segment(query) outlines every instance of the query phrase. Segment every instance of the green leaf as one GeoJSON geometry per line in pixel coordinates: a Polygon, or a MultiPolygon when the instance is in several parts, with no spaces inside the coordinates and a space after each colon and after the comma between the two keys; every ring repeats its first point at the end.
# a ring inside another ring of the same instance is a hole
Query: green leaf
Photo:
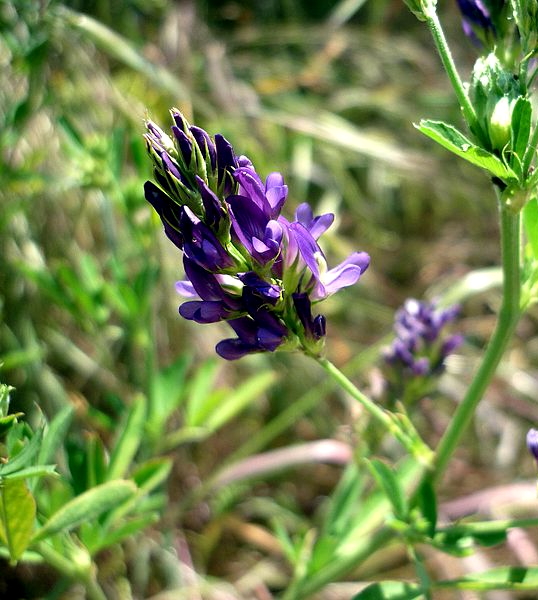
{"type": "Polygon", "coordinates": [[[216,360],[212,359],[204,362],[197,370],[192,380],[186,406],[185,423],[186,427],[195,427],[205,425],[205,421],[210,411],[209,405],[213,406],[208,400],[211,396],[211,390],[213,386],[218,364],[216,360]]]}
{"type": "Polygon", "coordinates": [[[33,542],[46,538],[59,532],[73,529],[85,521],[89,521],[127,500],[136,494],[137,490],[135,484],[129,481],[114,480],[95,487],[73,499],[59,509],[38,531],[34,538],[33,542]]]}
{"type": "Polygon", "coordinates": [[[519,97],[513,107],[511,119],[511,146],[512,150],[519,158],[522,161],[527,149],[531,128],[532,106],[528,98],[523,97],[519,97]]]}
{"type": "Polygon", "coordinates": [[[454,580],[441,581],[436,584],[436,587],[443,588],[451,588],[475,590],[496,590],[531,591],[535,592],[538,588],[538,567],[515,567],[507,566],[505,567],[499,567],[480,573],[476,573],[454,580]]]}
{"type": "Polygon", "coordinates": [[[146,462],[141,465],[133,472],[132,477],[134,481],[140,490],[147,493],[165,481],[169,474],[172,467],[172,460],[167,458],[156,458],[146,462]]]}
{"type": "Polygon", "coordinates": [[[140,532],[158,521],[159,517],[158,513],[149,513],[149,514],[136,517],[125,522],[117,528],[108,532],[98,539],[86,544],[91,555],[94,555],[101,550],[121,542],[126,538],[140,532]]]}
{"type": "Polygon", "coordinates": [[[112,450],[109,466],[106,479],[111,480],[123,477],[129,469],[132,461],[140,445],[143,435],[143,431],[147,412],[146,407],[146,399],[142,394],[135,398],[131,407],[125,423],[120,429],[121,433],[112,450]]]}
{"type": "Polygon", "coordinates": [[[489,547],[497,545],[505,542],[507,538],[507,530],[498,530],[500,531],[484,532],[475,532],[471,534],[473,539],[482,546],[489,547]]]}
{"type": "Polygon", "coordinates": [[[38,455],[38,463],[43,464],[48,463],[53,457],[58,448],[62,445],[68,429],[73,417],[74,411],[73,406],[67,405],[59,412],[55,416],[46,429],[38,455]]]}
{"type": "Polygon", "coordinates": [[[392,581],[386,581],[377,583],[370,585],[350,600],[412,600],[423,595],[423,590],[418,584],[414,584],[392,581]]]}
{"type": "Polygon", "coordinates": [[[26,467],[11,474],[5,477],[5,481],[12,481],[20,479],[26,479],[34,477],[41,477],[47,475],[56,474],[56,465],[36,465],[32,466],[26,467]]]}
{"type": "Polygon", "coordinates": [[[40,449],[41,442],[43,435],[43,430],[40,429],[34,433],[29,441],[27,441],[23,448],[10,460],[6,463],[0,465],[0,478],[6,477],[6,476],[30,465],[30,464],[40,449]]]}
{"type": "Polygon", "coordinates": [[[210,431],[216,431],[231,419],[238,414],[268,389],[275,381],[277,376],[274,372],[267,371],[251,377],[242,384],[233,390],[229,391],[226,396],[211,412],[208,416],[204,424],[210,431]]]}
{"type": "Polygon", "coordinates": [[[415,125],[422,133],[429,137],[454,154],[481,168],[485,169],[495,176],[504,180],[513,179],[517,179],[516,173],[508,166],[503,163],[500,158],[478,146],[466,137],[453,126],[440,121],[422,120],[419,125],[415,125]]]}
{"type": "Polygon", "coordinates": [[[533,198],[527,202],[523,209],[523,222],[526,235],[529,246],[535,259],[538,260],[538,198],[533,198]]]}
{"type": "Polygon", "coordinates": [[[10,393],[14,388],[5,384],[0,384],[0,417],[4,417],[8,416],[10,399],[10,393]]]}
{"type": "Polygon", "coordinates": [[[370,469],[379,486],[382,488],[387,498],[391,504],[395,515],[398,519],[405,520],[408,514],[408,505],[396,474],[387,464],[377,459],[366,461],[370,469]]]}
{"type": "Polygon", "coordinates": [[[8,549],[12,561],[17,561],[28,547],[32,538],[35,523],[36,507],[35,501],[28,489],[25,482],[21,479],[15,480],[4,480],[0,486],[0,540],[8,549]]]}
{"type": "Polygon", "coordinates": [[[161,436],[167,420],[173,411],[180,406],[185,397],[185,380],[188,367],[192,359],[187,356],[180,356],[179,359],[167,367],[162,369],[151,379],[151,383],[148,406],[148,416],[146,428],[148,432],[154,436],[161,436]]]}
{"type": "Polygon", "coordinates": [[[11,429],[11,427],[17,423],[19,417],[23,416],[23,413],[14,413],[4,417],[0,417],[0,436],[4,435],[7,432],[11,429]]]}
{"type": "Polygon", "coordinates": [[[419,488],[419,492],[418,499],[422,514],[425,517],[429,524],[428,530],[428,534],[431,538],[435,535],[437,520],[437,500],[434,487],[429,479],[426,479],[419,488]]]}
{"type": "Polygon", "coordinates": [[[331,497],[329,507],[325,521],[325,533],[334,535],[339,537],[348,531],[354,517],[359,497],[364,485],[363,478],[356,463],[351,463],[345,470],[338,484],[331,497]]]}

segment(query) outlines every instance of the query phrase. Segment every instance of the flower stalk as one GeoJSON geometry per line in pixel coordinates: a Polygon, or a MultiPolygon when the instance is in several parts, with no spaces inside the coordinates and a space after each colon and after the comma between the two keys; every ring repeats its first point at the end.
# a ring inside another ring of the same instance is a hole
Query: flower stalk
{"type": "Polygon", "coordinates": [[[391,412],[383,409],[362,392],[331,362],[322,356],[315,359],[336,382],[339,386],[361,404],[371,417],[372,417],[402,444],[405,449],[422,464],[429,468],[432,457],[432,452],[424,443],[410,421],[405,415],[391,412]]]}

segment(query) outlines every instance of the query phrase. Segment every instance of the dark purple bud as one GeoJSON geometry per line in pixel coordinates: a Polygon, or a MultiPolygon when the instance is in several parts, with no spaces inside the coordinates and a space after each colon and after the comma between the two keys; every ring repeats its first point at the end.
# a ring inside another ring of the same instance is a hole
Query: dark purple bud
{"type": "Polygon", "coordinates": [[[201,197],[205,215],[204,220],[205,224],[209,226],[214,231],[218,231],[220,222],[226,218],[226,213],[219,199],[216,195],[199,176],[196,176],[196,181],[201,197]]]}
{"type": "Polygon", "coordinates": [[[508,24],[511,19],[508,13],[508,3],[504,0],[457,0],[458,5],[462,16],[462,24],[464,32],[473,42],[476,46],[492,46],[495,42],[496,38],[503,36],[508,24]]]}
{"type": "Polygon", "coordinates": [[[144,185],[144,189],[145,197],[152,205],[161,219],[167,236],[179,249],[183,249],[183,237],[180,232],[180,227],[179,223],[181,210],[179,206],[164,192],[151,181],[147,181],[144,185]]]}
{"type": "Polygon", "coordinates": [[[232,266],[235,262],[223,246],[211,229],[196,216],[187,206],[183,206],[180,217],[180,229],[183,239],[183,249],[186,258],[193,260],[205,269],[211,272],[219,271],[232,266]]]}
{"type": "Polygon", "coordinates": [[[167,152],[163,151],[161,155],[164,171],[170,174],[178,180],[184,182],[184,178],[181,173],[177,164],[170,156],[167,152]]]}
{"type": "Polygon", "coordinates": [[[490,12],[489,11],[481,0],[457,0],[457,2],[464,19],[468,22],[475,24],[485,30],[493,28],[490,12]]]}
{"type": "Polygon", "coordinates": [[[221,134],[216,134],[214,138],[216,151],[217,175],[218,188],[222,191],[222,195],[225,197],[233,193],[235,187],[235,183],[232,176],[233,171],[237,168],[238,164],[232,145],[221,134]]]}
{"type": "Polygon", "coordinates": [[[188,301],[180,305],[179,310],[179,314],[184,318],[188,320],[192,320],[198,323],[205,324],[218,322],[229,318],[231,312],[222,301],[188,301]]]}
{"type": "Polygon", "coordinates": [[[273,305],[280,299],[282,291],[280,286],[266,281],[253,272],[249,272],[239,275],[239,278],[244,285],[243,292],[243,297],[250,293],[256,296],[264,302],[273,305]]]}
{"type": "Polygon", "coordinates": [[[538,463],[538,430],[534,429],[530,429],[527,434],[526,440],[527,446],[530,452],[538,463]]]}
{"type": "Polygon", "coordinates": [[[441,354],[444,358],[450,354],[463,344],[464,338],[461,334],[454,334],[444,341],[441,348],[441,354]]]}
{"type": "Polygon", "coordinates": [[[183,260],[186,277],[192,284],[195,291],[202,300],[226,300],[228,296],[222,287],[218,277],[214,274],[209,272],[194,261],[185,256],[183,260]]]}
{"type": "Polygon", "coordinates": [[[208,170],[214,171],[216,167],[216,150],[213,142],[205,130],[195,126],[191,126],[190,130],[206,162],[209,157],[209,164],[207,164],[208,170]]]}
{"type": "Polygon", "coordinates": [[[171,130],[177,142],[185,166],[188,167],[190,166],[192,157],[192,143],[191,141],[183,130],[176,126],[172,126],[171,130]]]}
{"type": "Polygon", "coordinates": [[[313,318],[311,310],[311,303],[307,294],[303,293],[297,293],[293,295],[293,301],[298,316],[305,331],[306,337],[311,339],[317,341],[324,337],[326,333],[326,323],[324,315],[319,315],[313,318]]]}
{"type": "Polygon", "coordinates": [[[286,328],[273,314],[266,311],[260,310],[255,319],[250,316],[228,321],[229,325],[234,329],[239,338],[235,339],[227,339],[223,340],[217,344],[216,349],[217,353],[222,357],[228,360],[234,360],[251,353],[270,351],[271,352],[275,351],[283,342],[288,332],[286,328]]]}

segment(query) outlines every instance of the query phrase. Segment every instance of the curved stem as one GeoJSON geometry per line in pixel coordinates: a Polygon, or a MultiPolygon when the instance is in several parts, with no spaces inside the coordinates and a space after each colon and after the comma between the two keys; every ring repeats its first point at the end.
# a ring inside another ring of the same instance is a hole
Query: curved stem
{"type": "Polygon", "coordinates": [[[464,116],[472,132],[475,132],[478,126],[475,110],[470,101],[466,90],[460,77],[456,67],[435,9],[431,9],[425,15],[426,21],[446,72],[450,80],[459,102],[464,116]]]}
{"type": "Polygon", "coordinates": [[[348,393],[362,405],[372,417],[373,417],[382,425],[392,432],[393,428],[393,422],[388,413],[380,407],[357,388],[334,364],[324,357],[316,357],[317,362],[324,368],[339,385],[340,387],[348,393]]]}
{"type": "Polygon", "coordinates": [[[482,362],[463,400],[457,409],[437,448],[433,466],[433,481],[438,482],[442,476],[451,457],[471,421],[477,406],[488,386],[507,347],[520,315],[520,213],[514,213],[507,207],[501,204],[501,235],[503,286],[503,299],[495,330],[486,349],[482,362]]]}
{"type": "Polygon", "coordinates": [[[432,451],[423,441],[411,422],[404,413],[394,413],[382,408],[363,393],[332,363],[324,357],[314,357],[317,361],[337,383],[340,387],[361,404],[366,411],[380,424],[384,427],[387,432],[394,436],[410,454],[426,467],[430,468],[433,457],[432,451]]]}

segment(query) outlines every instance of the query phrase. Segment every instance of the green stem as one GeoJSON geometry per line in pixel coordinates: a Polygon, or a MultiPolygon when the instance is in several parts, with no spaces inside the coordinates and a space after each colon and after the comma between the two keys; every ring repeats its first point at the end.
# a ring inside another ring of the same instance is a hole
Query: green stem
{"type": "Polygon", "coordinates": [[[302,580],[295,586],[291,589],[286,590],[280,600],[301,600],[309,598],[315,593],[323,588],[329,583],[337,580],[357,566],[382,547],[386,545],[395,535],[393,530],[385,527],[370,535],[366,535],[357,546],[354,552],[344,555],[339,555],[337,559],[333,560],[317,573],[312,574],[302,580]]]}
{"type": "Polygon", "coordinates": [[[63,556],[50,545],[45,542],[39,542],[36,546],[36,550],[48,564],[54,568],[66,578],[82,583],[86,590],[88,600],[107,600],[106,596],[96,580],[93,570],[93,565],[88,569],[81,570],[81,567],[77,563],[63,556]]]}
{"type": "Polygon", "coordinates": [[[407,437],[391,416],[391,414],[379,406],[359,390],[334,364],[324,357],[316,357],[317,362],[323,367],[342,389],[348,393],[363,406],[368,413],[389,432],[393,434],[407,449],[408,446],[407,437]]]}
{"type": "Polygon", "coordinates": [[[442,476],[449,461],[471,421],[477,406],[486,390],[493,376],[511,338],[520,315],[520,218],[519,213],[514,213],[507,207],[501,204],[501,239],[503,282],[503,299],[495,330],[486,349],[482,362],[461,403],[455,413],[437,448],[433,466],[433,482],[438,482],[442,476]]]}
{"type": "Polygon", "coordinates": [[[372,416],[381,424],[391,431],[393,430],[393,422],[388,413],[376,404],[356,387],[336,366],[327,359],[323,357],[317,357],[316,360],[331,376],[339,385],[343,389],[361,404],[368,412],[372,416]]]}
{"type": "Polygon", "coordinates": [[[473,106],[470,101],[466,90],[460,77],[454,62],[441,25],[434,7],[425,14],[426,20],[445,70],[450,80],[459,102],[465,119],[470,127],[471,131],[476,132],[478,125],[476,114],[473,106]]]}
{"type": "Polygon", "coordinates": [[[400,442],[410,455],[429,468],[433,455],[432,451],[422,440],[410,421],[405,414],[397,414],[382,408],[363,393],[332,363],[324,357],[314,357],[317,361],[344,391],[348,393],[362,405],[364,409],[396,439],[400,442]]]}

